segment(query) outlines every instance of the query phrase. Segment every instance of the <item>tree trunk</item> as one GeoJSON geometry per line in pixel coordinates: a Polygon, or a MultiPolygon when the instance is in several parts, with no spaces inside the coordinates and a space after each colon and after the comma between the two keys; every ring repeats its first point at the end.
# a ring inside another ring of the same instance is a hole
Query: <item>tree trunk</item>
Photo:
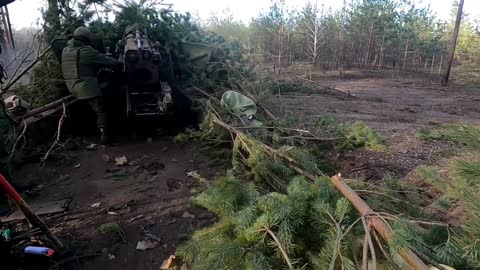
{"type": "Polygon", "coordinates": [[[440,74],[442,69],[443,63],[443,55],[441,55],[441,57],[438,70],[438,74],[440,74]]]}
{"type": "Polygon", "coordinates": [[[433,54],[431,66],[430,71],[432,74],[434,71],[434,66],[435,58],[435,54],[433,54]]]}
{"type": "Polygon", "coordinates": [[[283,46],[283,34],[284,30],[283,25],[280,27],[279,34],[279,44],[278,61],[278,74],[282,73],[281,72],[282,66],[283,46]]]}
{"type": "Polygon", "coordinates": [[[369,66],[367,67],[370,67],[370,54],[372,41],[373,27],[373,21],[370,26],[369,36],[367,49],[365,61],[365,64],[369,66]]]}
{"type": "Polygon", "coordinates": [[[456,45],[460,27],[464,2],[464,0],[460,0],[456,19],[454,31],[451,40],[447,62],[446,68],[443,76],[442,83],[443,85],[447,85],[449,80],[451,69],[452,64],[455,53],[456,45]]]}
{"type": "Polygon", "coordinates": [[[404,55],[403,64],[403,70],[405,70],[406,66],[406,61],[408,53],[409,43],[409,39],[408,37],[406,44],[404,55]]]}
{"type": "Polygon", "coordinates": [[[416,67],[415,63],[417,52],[418,51],[415,51],[412,59],[412,70],[415,70],[416,72],[416,67]]]}
{"type": "Polygon", "coordinates": [[[380,57],[379,61],[378,68],[381,69],[383,65],[384,53],[384,49],[385,37],[386,31],[384,30],[380,52],[380,57]]]}

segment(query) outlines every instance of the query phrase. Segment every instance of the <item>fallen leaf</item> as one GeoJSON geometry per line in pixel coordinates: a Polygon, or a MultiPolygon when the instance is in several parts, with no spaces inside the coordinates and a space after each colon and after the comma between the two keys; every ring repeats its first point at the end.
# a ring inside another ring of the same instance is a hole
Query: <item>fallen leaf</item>
{"type": "Polygon", "coordinates": [[[190,218],[194,219],[195,217],[196,216],[188,212],[184,212],[182,216],[184,218],[190,218]]]}
{"type": "Polygon", "coordinates": [[[175,258],[175,256],[174,255],[170,255],[168,259],[163,261],[162,266],[161,264],[160,270],[168,270],[172,265],[175,258]]]}
{"type": "Polygon", "coordinates": [[[98,148],[98,145],[93,143],[91,144],[90,144],[87,146],[86,147],[87,150],[94,150],[98,148]]]}
{"type": "Polygon", "coordinates": [[[118,166],[124,166],[128,164],[128,161],[126,157],[125,156],[121,156],[119,157],[115,157],[115,165],[118,166]]]}
{"type": "Polygon", "coordinates": [[[137,244],[136,249],[139,250],[145,250],[155,248],[158,244],[158,242],[150,239],[145,239],[147,240],[139,241],[137,244]]]}
{"type": "Polygon", "coordinates": [[[89,207],[96,208],[100,207],[101,203],[99,202],[95,203],[94,203],[89,207]]]}
{"type": "Polygon", "coordinates": [[[82,165],[79,163],[75,165],[74,168],[78,168],[82,165]]]}
{"type": "Polygon", "coordinates": [[[112,254],[108,254],[108,259],[110,260],[114,260],[116,257],[112,254]]]}

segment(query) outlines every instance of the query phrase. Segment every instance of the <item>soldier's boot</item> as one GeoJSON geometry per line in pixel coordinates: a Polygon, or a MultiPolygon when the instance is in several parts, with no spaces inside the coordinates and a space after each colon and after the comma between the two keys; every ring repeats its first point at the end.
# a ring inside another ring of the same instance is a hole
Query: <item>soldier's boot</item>
{"type": "Polygon", "coordinates": [[[110,137],[107,130],[106,130],[104,125],[98,127],[100,134],[100,140],[102,145],[109,145],[111,142],[110,137]]]}

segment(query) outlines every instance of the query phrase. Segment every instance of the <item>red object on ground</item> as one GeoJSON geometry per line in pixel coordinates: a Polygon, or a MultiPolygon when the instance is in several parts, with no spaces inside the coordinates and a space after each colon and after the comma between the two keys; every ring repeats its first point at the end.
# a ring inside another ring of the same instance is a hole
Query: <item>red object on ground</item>
{"type": "Polygon", "coordinates": [[[1,174],[0,175],[0,185],[5,192],[17,203],[21,202],[22,198],[5,177],[1,174]]]}
{"type": "Polygon", "coordinates": [[[27,203],[23,199],[20,195],[2,174],[0,174],[0,186],[10,197],[14,201],[24,214],[25,216],[31,224],[37,227],[54,243],[57,250],[63,250],[65,247],[58,237],[57,237],[51,232],[40,218],[35,214],[27,203]]]}

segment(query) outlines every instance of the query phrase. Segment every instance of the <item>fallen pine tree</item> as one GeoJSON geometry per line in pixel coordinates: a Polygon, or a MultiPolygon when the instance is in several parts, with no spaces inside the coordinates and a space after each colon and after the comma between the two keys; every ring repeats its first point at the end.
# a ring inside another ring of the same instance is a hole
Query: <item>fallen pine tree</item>
{"type": "MultiPolygon", "coordinates": [[[[233,168],[228,177],[218,180],[195,200],[197,204],[219,215],[219,222],[211,227],[196,232],[188,243],[177,252],[196,269],[375,269],[385,267],[397,269],[428,269],[427,264],[435,265],[439,270],[444,268],[431,257],[432,253],[423,254],[421,249],[410,250],[411,235],[403,233],[422,223],[382,212],[376,211],[339,176],[327,177],[316,165],[306,151],[298,151],[293,147],[286,146],[276,149],[251,136],[253,129],[235,127],[222,120],[218,109],[212,109],[205,122],[201,133],[216,137],[214,141],[218,142],[221,135],[224,145],[229,136],[232,140],[232,162],[233,168]],[[397,226],[401,233],[394,232],[397,226]],[[217,128],[228,132],[223,134],[217,128]]],[[[438,222],[426,222],[422,224],[444,227],[449,225],[438,222]]],[[[349,181],[352,186],[360,186],[365,183],[361,181],[349,181]]],[[[202,140],[209,140],[208,136],[203,135],[202,140]]],[[[375,137],[366,131],[368,137],[375,137]]]]}

